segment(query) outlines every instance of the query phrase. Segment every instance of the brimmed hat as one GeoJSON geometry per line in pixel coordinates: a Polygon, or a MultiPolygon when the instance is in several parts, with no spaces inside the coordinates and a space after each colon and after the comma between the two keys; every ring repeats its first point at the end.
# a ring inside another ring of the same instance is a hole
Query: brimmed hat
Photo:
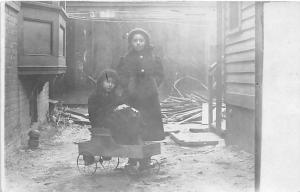
{"type": "Polygon", "coordinates": [[[140,34],[144,36],[145,37],[146,45],[146,46],[150,46],[150,37],[149,33],[145,30],[141,28],[135,28],[131,30],[128,34],[128,42],[130,46],[132,39],[135,34],[140,34]]]}

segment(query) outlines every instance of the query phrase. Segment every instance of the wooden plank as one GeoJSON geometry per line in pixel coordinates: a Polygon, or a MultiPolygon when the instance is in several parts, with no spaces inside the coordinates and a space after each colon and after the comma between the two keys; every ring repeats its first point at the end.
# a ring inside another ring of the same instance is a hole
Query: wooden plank
{"type": "Polygon", "coordinates": [[[245,10],[243,9],[248,9],[249,7],[253,7],[254,5],[254,1],[243,1],[242,4],[242,9],[245,10]]]}
{"type": "MultiPolygon", "coordinates": [[[[247,20],[254,19],[255,19],[255,15],[251,15],[253,16],[250,16],[246,18],[242,19],[243,22],[247,20]]],[[[251,29],[248,29],[245,31],[249,30],[251,29]]]]}
{"type": "Polygon", "coordinates": [[[118,145],[112,142],[111,143],[105,142],[98,140],[89,140],[91,141],[80,142],[75,144],[78,144],[78,151],[79,153],[84,152],[88,152],[95,156],[105,156],[118,157],[127,158],[125,157],[134,158],[141,158],[150,157],[154,155],[160,154],[161,150],[160,147],[160,143],[152,143],[154,142],[143,144],[145,145],[118,145]]]}
{"type": "Polygon", "coordinates": [[[241,17],[242,20],[246,20],[248,18],[255,16],[255,7],[253,6],[249,7],[248,9],[242,10],[241,17]]]}
{"type": "Polygon", "coordinates": [[[261,163],[261,145],[262,123],[262,87],[263,61],[263,38],[264,34],[263,27],[263,21],[264,7],[263,2],[256,2],[255,5],[255,12],[256,20],[255,18],[256,30],[255,44],[256,50],[256,56],[255,60],[256,60],[255,72],[256,82],[257,84],[255,92],[256,97],[255,98],[255,155],[255,170],[259,170],[255,172],[255,191],[259,191],[260,187],[260,183],[261,175],[260,177],[261,163]]]}
{"type": "Polygon", "coordinates": [[[249,30],[250,29],[255,28],[255,17],[250,18],[252,19],[245,20],[241,22],[241,31],[249,30]]]}
{"type": "Polygon", "coordinates": [[[242,73],[251,72],[255,72],[255,62],[243,62],[245,63],[240,63],[226,64],[225,67],[225,71],[229,73],[242,73]]]}
{"type": "Polygon", "coordinates": [[[161,154],[161,150],[160,143],[147,143],[143,146],[142,150],[143,148],[143,157],[150,157],[156,155],[161,154]]]}
{"type": "Polygon", "coordinates": [[[217,38],[218,45],[217,50],[217,56],[218,54],[217,63],[218,63],[215,74],[216,76],[216,113],[214,113],[216,117],[216,127],[219,128],[220,128],[221,119],[222,115],[221,113],[222,113],[221,109],[223,100],[223,89],[222,87],[223,75],[222,71],[224,63],[224,56],[223,58],[224,52],[224,31],[226,22],[224,19],[224,14],[226,14],[226,12],[224,9],[220,9],[217,11],[221,11],[219,15],[218,16],[218,21],[217,26],[219,26],[221,27],[218,27],[217,38]]]}
{"type": "Polygon", "coordinates": [[[254,39],[250,41],[246,41],[238,44],[234,44],[229,46],[225,48],[225,54],[232,54],[240,52],[254,51],[255,46],[255,42],[254,39]]]}
{"type": "Polygon", "coordinates": [[[233,83],[235,84],[230,83],[226,83],[226,92],[231,93],[239,94],[244,95],[255,95],[255,85],[247,84],[239,84],[233,83]]]}
{"type": "Polygon", "coordinates": [[[204,125],[208,125],[209,119],[209,113],[208,115],[209,111],[209,108],[208,103],[202,103],[202,123],[201,121],[202,125],[206,124],[204,125]]]}
{"type": "Polygon", "coordinates": [[[255,84],[255,74],[253,73],[249,74],[245,73],[247,74],[241,73],[243,74],[226,74],[226,83],[234,83],[251,84],[255,84]]]}
{"type": "Polygon", "coordinates": [[[225,55],[225,63],[243,62],[246,61],[254,61],[255,59],[255,52],[253,51],[250,52],[240,53],[232,55],[225,55]]]}
{"type": "Polygon", "coordinates": [[[254,40],[255,36],[255,30],[253,29],[249,30],[233,35],[227,36],[226,37],[225,42],[226,46],[231,46],[229,45],[235,44],[246,41],[253,40],[254,40]]]}
{"type": "MultiPolygon", "coordinates": [[[[220,128],[221,119],[222,115],[221,106],[222,108],[223,96],[222,86],[223,76],[222,69],[224,64],[223,62],[224,48],[223,33],[221,30],[220,33],[218,36],[219,37],[217,42],[220,46],[217,47],[219,52],[219,56],[221,56],[217,58],[217,66],[215,75],[216,81],[216,127],[219,128],[220,128]]],[[[225,27],[225,21],[223,20],[221,20],[218,24],[222,25],[223,30],[225,27]]],[[[224,12],[223,13],[224,15],[224,12]]]]}
{"type": "Polygon", "coordinates": [[[199,147],[209,145],[217,145],[222,139],[213,133],[207,132],[209,133],[190,133],[180,132],[178,133],[172,133],[170,134],[170,138],[178,144],[182,146],[190,147],[194,147],[198,146],[199,147]]]}
{"type": "Polygon", "coordinates": [[[229,104],[245,108],[251,109],[255,109],[255,96],[253,95],[242,95],[234,93],[226,93],[225,96],[225,101],[228,105],[229,104]]]}

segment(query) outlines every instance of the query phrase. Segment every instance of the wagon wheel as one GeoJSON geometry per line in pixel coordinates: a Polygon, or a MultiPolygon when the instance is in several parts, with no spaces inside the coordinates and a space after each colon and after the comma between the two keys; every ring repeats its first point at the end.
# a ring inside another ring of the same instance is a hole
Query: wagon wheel
{"type": "Polygon", "coordinates": [[[158,174],[160,170],[160,165],[159,161],[155,159],[151,159],[149,167],[145,169],[141,170],[140,169],[140,174],[158,174]]]}
{"type": "Polygon", "coordinates": [[[103,169],[112,170],[117,169],[119,165],[120,161],[119,157],[110,157],[100,156],[99,162],[101,165],[103,169]]]}
{"type": "Polygon", "coordinates": [[[93,175],[96,171],[97,167],[97,163],[95,162],[94,157],[93,155],[87,152],[82,152],[78,155],[77,160],[77,167],[80,173],[84,174],[85,175],[93,175]]]}
{"type": "Polygon", "coordinates": [[[151,172],[156,174],[159,173],[160,169],[160,162],[159,161],[155,159],[151,159],[150,166],[151,164],[151,172]]]}

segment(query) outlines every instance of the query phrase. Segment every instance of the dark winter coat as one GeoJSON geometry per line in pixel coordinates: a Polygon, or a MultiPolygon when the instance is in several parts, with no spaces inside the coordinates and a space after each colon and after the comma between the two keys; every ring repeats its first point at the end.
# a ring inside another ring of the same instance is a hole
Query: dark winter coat
{"type": "Polygon", "coordinates": [[[142,118],[142,135],[144,140],[149,141],[155,141],[164,139],[164,133],[160,107],[158,91],[158,87],[161,83],[164,76],[162,64],[160,59],[153,54],[151,47],[148,47],[141,52],[137,52],[132,49],[126,56],[122,58],[117,68],[121,84],[124,89],[124,93],[127,99],[126,100],[129,105],[135,108],[140,111],[142,118]]]}
{"type": "Polygon", "coordinates": [[[97,86],[96,89],[89,98],[88,101],[88,109],[89,117],[91,124],[92,128],[99,128],[106,127],[106,128],[110,126],[109,122],[106,121],[108,117],[113,111],[115,107],[116,107],[123,102],[122,101],[121,97],[117,95],[116,90],[117,85],[118,86],[119,82],[118,77],[116,72],[112,70],[107,70],[103,71],[100,77],[97,82],[97,86]],[[116,87],[109,93],[106,92],[103,87],[102,84],[106,77],[106,75],[115,79],[116,83],[116,87]]]}
{"type": "MultiPolygon", "coordinates": [[[[112,136],[116,143],[126,145],[132,145],[141,144],[140,113],[136,111],[129,107],[120,110],[119,111],[117,107],[121,104],[123,104],[123,97],[117,93],[119,81],[117,73],[111,70],[105,70],[102,74],[97,82],[97,87],[94,93],[89,97],[88,102],[88,111],[92,129],[98,129],[105,128],[110,130],[112,136]],[[108,78],[111,77],[116,80],[116,88],[109,93],[107,93],[104,89],[102,85],[106,77],[106,74],[108,78]]],[[[93,137],[93,130],[92,135],[93,137]]]]}

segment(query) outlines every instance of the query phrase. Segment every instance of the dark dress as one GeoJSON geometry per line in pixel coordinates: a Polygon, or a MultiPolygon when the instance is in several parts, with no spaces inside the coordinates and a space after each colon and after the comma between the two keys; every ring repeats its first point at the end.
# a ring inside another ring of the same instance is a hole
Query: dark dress
{"type": "Polygon", "coordinates": [[[124,93],[126,96],[126,100],[129,105],[137,109],[141,113],[142,123],[141,127],[142,131],[142,137],[144,141],[158,141],[164,139],[164,133],[162,119],[161,114],[161,110],[159,101],[158,88],[162,81],[164,76],[163,69],[161,62],[159,58],[153,55],[152,48],[149,47],[141,52],[137,52],[133,50],[129,52],[126,56],[122,58],[119,64],[116,69],[119,75],[121,86],[125,89],[124,93]]]}

